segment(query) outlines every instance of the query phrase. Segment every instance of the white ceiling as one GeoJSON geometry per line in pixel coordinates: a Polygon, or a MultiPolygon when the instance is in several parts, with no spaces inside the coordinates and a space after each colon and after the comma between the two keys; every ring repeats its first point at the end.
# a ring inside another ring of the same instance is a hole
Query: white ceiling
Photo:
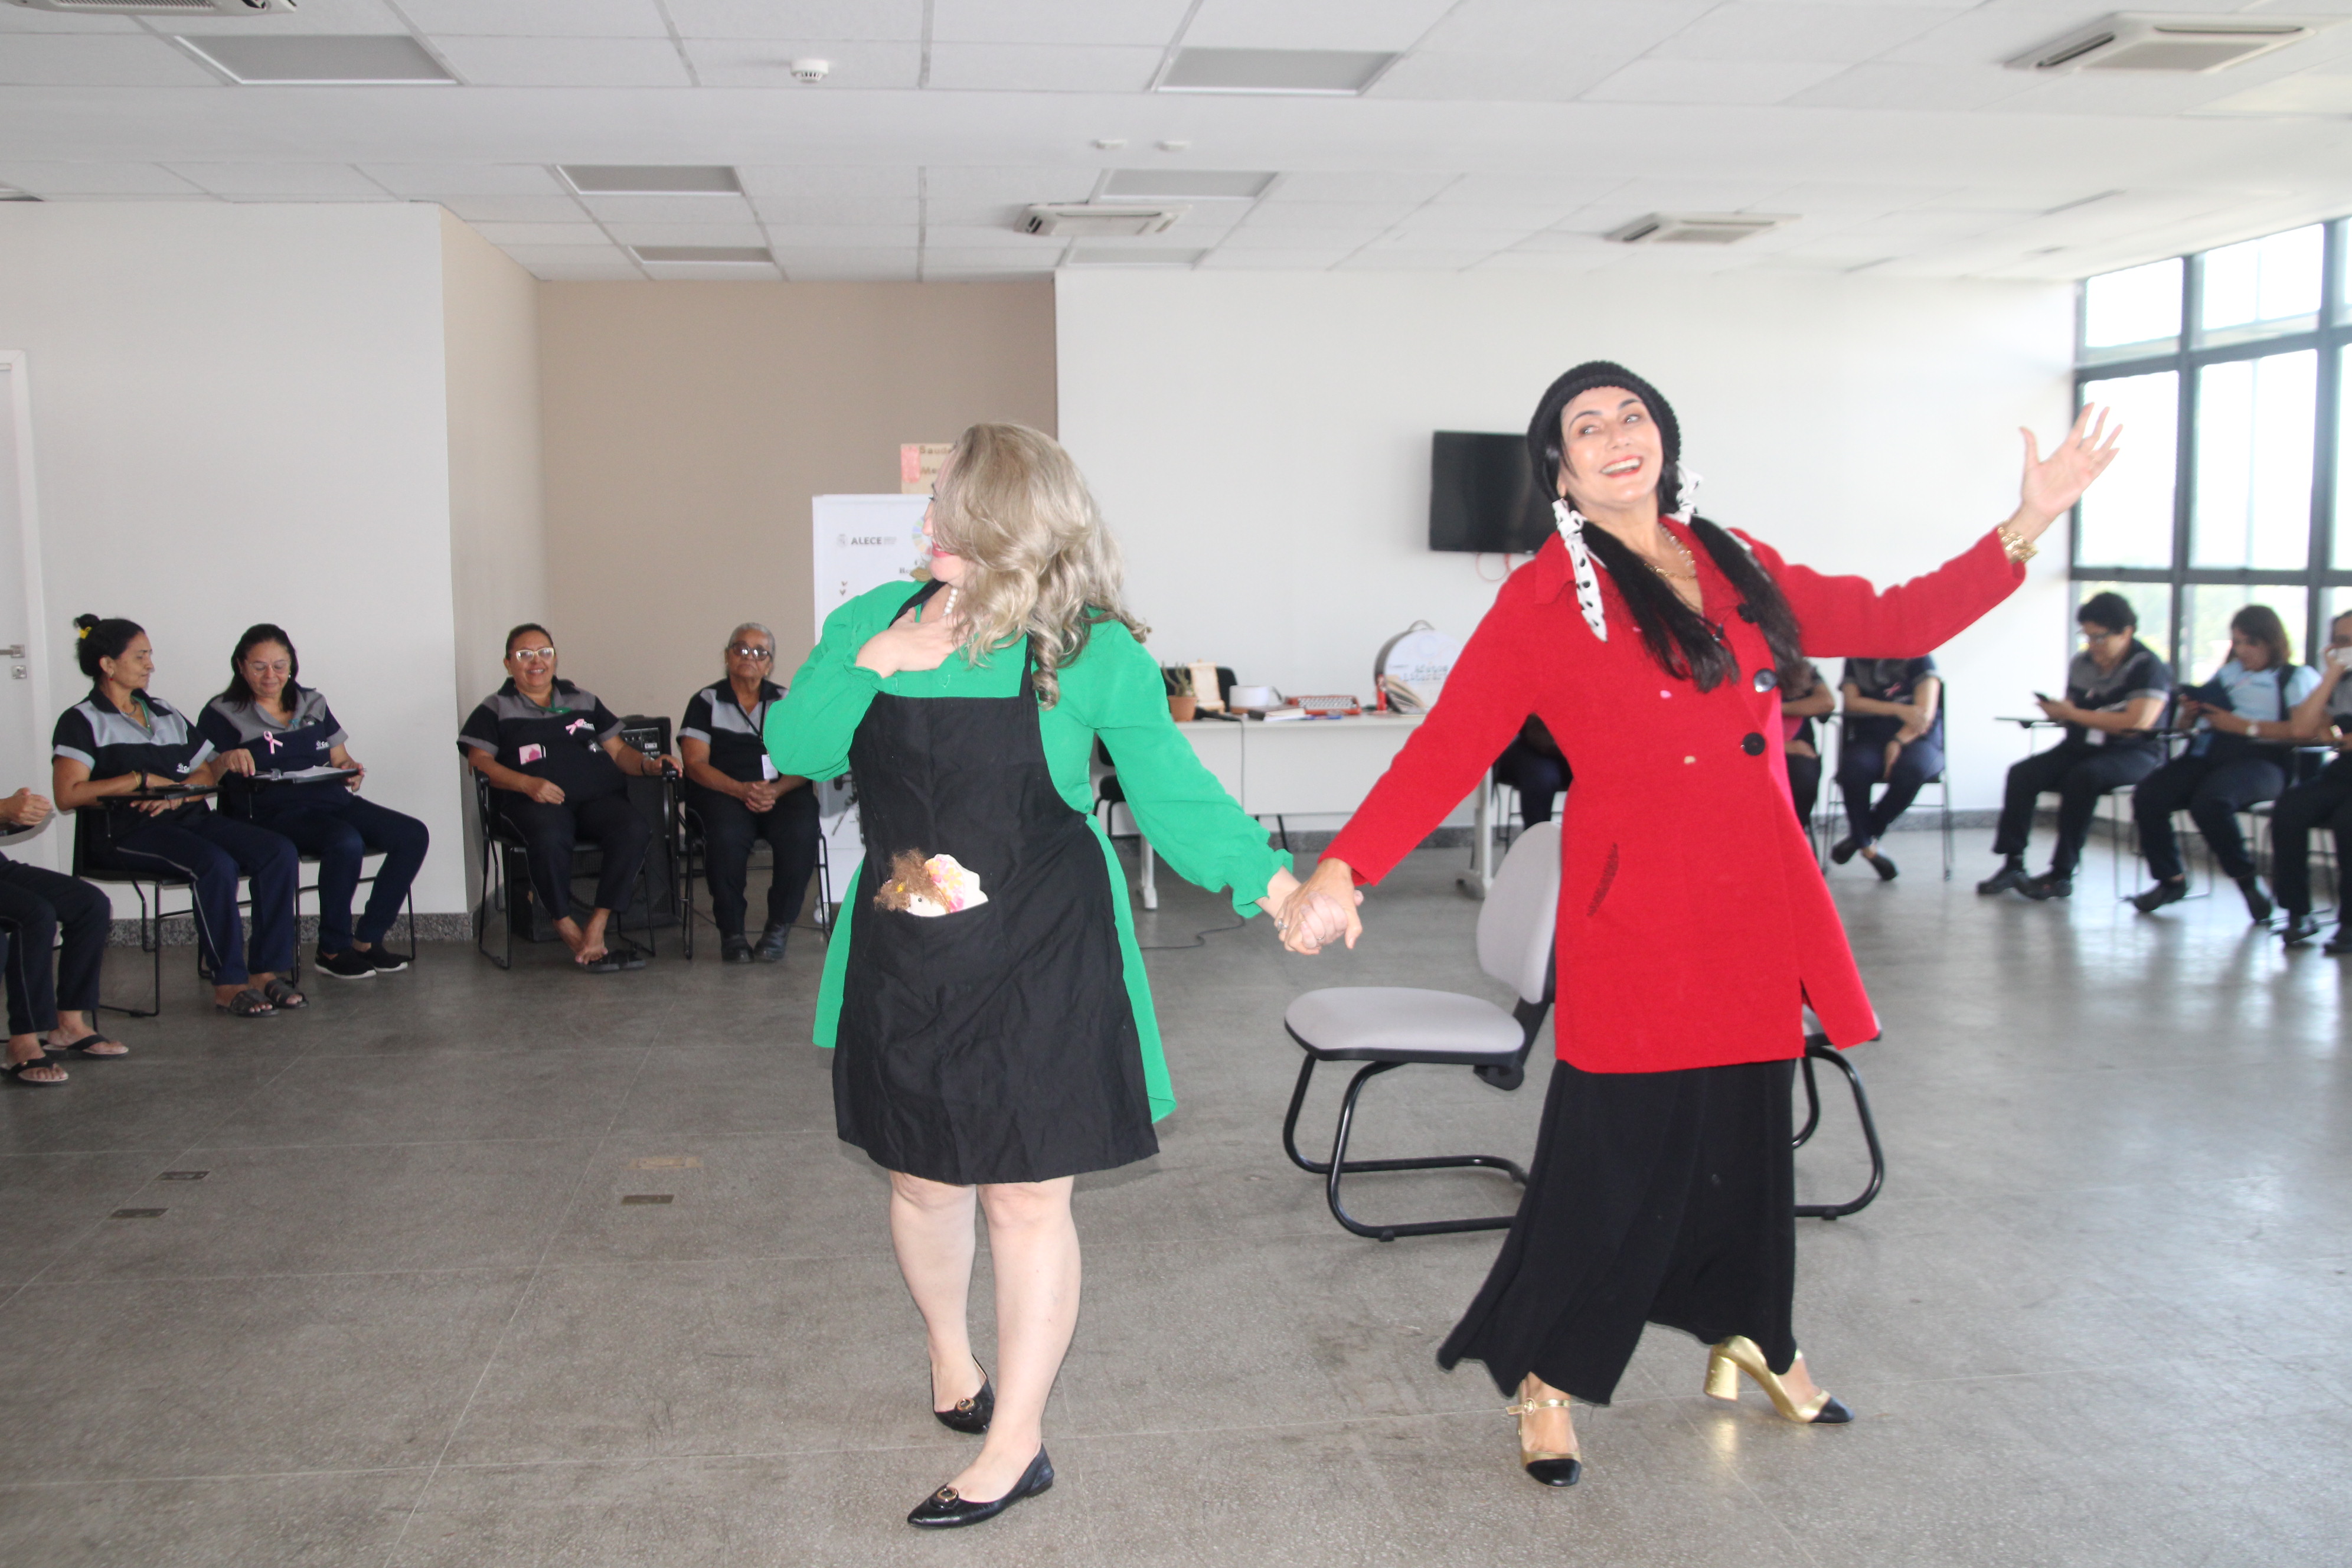
{"type": "Polygon", "coordinates": [[[1014,231],[1022,206],[1094,195],[1114,170],[1254,170],[1278,175],[1255,200],[1202,200],[1167,235],[1087,244],[1084,264],[1127,250],[1190,257],[1202,268],[1490,270],[1875,270],[1916,276],[2073,277],[2352,211],[2352,23],[2220,74],[2091,73],[2039,80],[1999,62],[2113,9],[2348,15],[2348,0],[302,0],[298,14],[229,20],[53,15],[0,3],[0,182],[47,200],[437,201],[544,279],[778,276],[766,268],[638,264],[628,245],[767,246],[791,279],[989,279],[1042,275],[1071,260],[1066,245],[1014,231]],[[171,40],[175,33],[411,33],[462,80],[457,87],[231,86],[171,40]],[[1150,88],[1177,47],[1401,50],[1402,58],[1361,97],[1180,95],[1150,88]],[[556,163],[727,163],[740,171],[741,196],[577,197],[552,171],[556,163]],[[1600,237],[1654,210],[1794,213],[1800,222],[1731,247],[1625,247],[1600,237]],[[793,83],[786,63],[811,55],[834,63],[823,84],[793,83]]]}

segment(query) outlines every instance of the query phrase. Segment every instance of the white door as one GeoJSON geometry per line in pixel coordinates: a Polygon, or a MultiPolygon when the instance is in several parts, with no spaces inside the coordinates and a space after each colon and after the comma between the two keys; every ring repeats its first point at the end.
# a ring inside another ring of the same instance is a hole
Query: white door
{"type": "MultiPolygon", "coordinates": [[[[33,494],[29,407],[23,353],[0,349],[0,796],[27,786],[45,796],[50,793],[47,754],[49,640],[44,624],[37,530],[33,494]]],[[[15,858],[63,870],[65,837],[54,820],[46,832],[8,843],[5,852],[15,858]]]]}

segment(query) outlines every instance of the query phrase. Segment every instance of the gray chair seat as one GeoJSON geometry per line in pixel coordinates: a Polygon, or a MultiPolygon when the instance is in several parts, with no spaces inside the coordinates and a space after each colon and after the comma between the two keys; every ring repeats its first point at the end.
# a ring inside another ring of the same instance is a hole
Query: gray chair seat
{"type": "Polygon", "coordinates": [[[1286,1026],[1296,1040],[1317,1058],[1331,1060],[1437,1062],[1507,1059],[1520,1054],[1528,1043],[1527,1030],[1511,1014],[1478,998],[1453,993],[1412,988],[1351,987],[1313,991],[1297,998],[1286,1012],[1286,1026]]]}

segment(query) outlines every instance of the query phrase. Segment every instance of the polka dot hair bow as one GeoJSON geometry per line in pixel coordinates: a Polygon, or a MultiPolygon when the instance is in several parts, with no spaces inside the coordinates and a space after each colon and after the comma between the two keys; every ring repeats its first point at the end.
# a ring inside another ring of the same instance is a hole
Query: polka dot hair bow
{"type": "Polygon", "coordinates": [[[1591,553],[1582,533],[1587,521],[1562,499],[1552,501],[1555,518],[1571,563],[1577,596],[1583,618],[1597,639],[1606,643],[1608,636],[1603,605],[1591,553]]]}

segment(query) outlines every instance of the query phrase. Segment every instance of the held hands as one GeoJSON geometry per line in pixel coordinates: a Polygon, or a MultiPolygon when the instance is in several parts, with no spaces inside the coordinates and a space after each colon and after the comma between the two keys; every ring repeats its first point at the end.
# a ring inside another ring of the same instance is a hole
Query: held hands
{"type": "Polygon", "coordinates": [[[900,671],[925,671],[937,668],[961,643],[966,633],[960,617],[950,613],[921,620],[902,619],[868,640],[861,648],[855,663],[886,679],[900,671]]]}
{"type": "Polygon", "coordinates": [[[27,828],[38,826],[51,815],[54,809],[52,802],[47,797],[32,793],[29,788],[21,788],[13,795],[0,799],[0,825],[14,828],[27,828]]]}
{"type": "Polygon", "coordinates": [[[2108,429],[2108,409],[2085,405],[2066,437],[2043,459],[2032,429],[2021,427],[2026,453],[2019,508],[2008,525],[2030,542],[2037,538],[2061,515],[2069,510],[2117,455],[2122,425],[2108,429]]]}
{"type": "Polygon", "coordinates": [[[1344,862],[1327,858],[1319,862],[1311,877],[1290,891],[1276,917],[1287,950],[1310,956],[1335,940],[1342,940],[1352,950],[1363,930],[1358,909],[1364,896],[1354,887],[1350,869],[1344,862]]]}

